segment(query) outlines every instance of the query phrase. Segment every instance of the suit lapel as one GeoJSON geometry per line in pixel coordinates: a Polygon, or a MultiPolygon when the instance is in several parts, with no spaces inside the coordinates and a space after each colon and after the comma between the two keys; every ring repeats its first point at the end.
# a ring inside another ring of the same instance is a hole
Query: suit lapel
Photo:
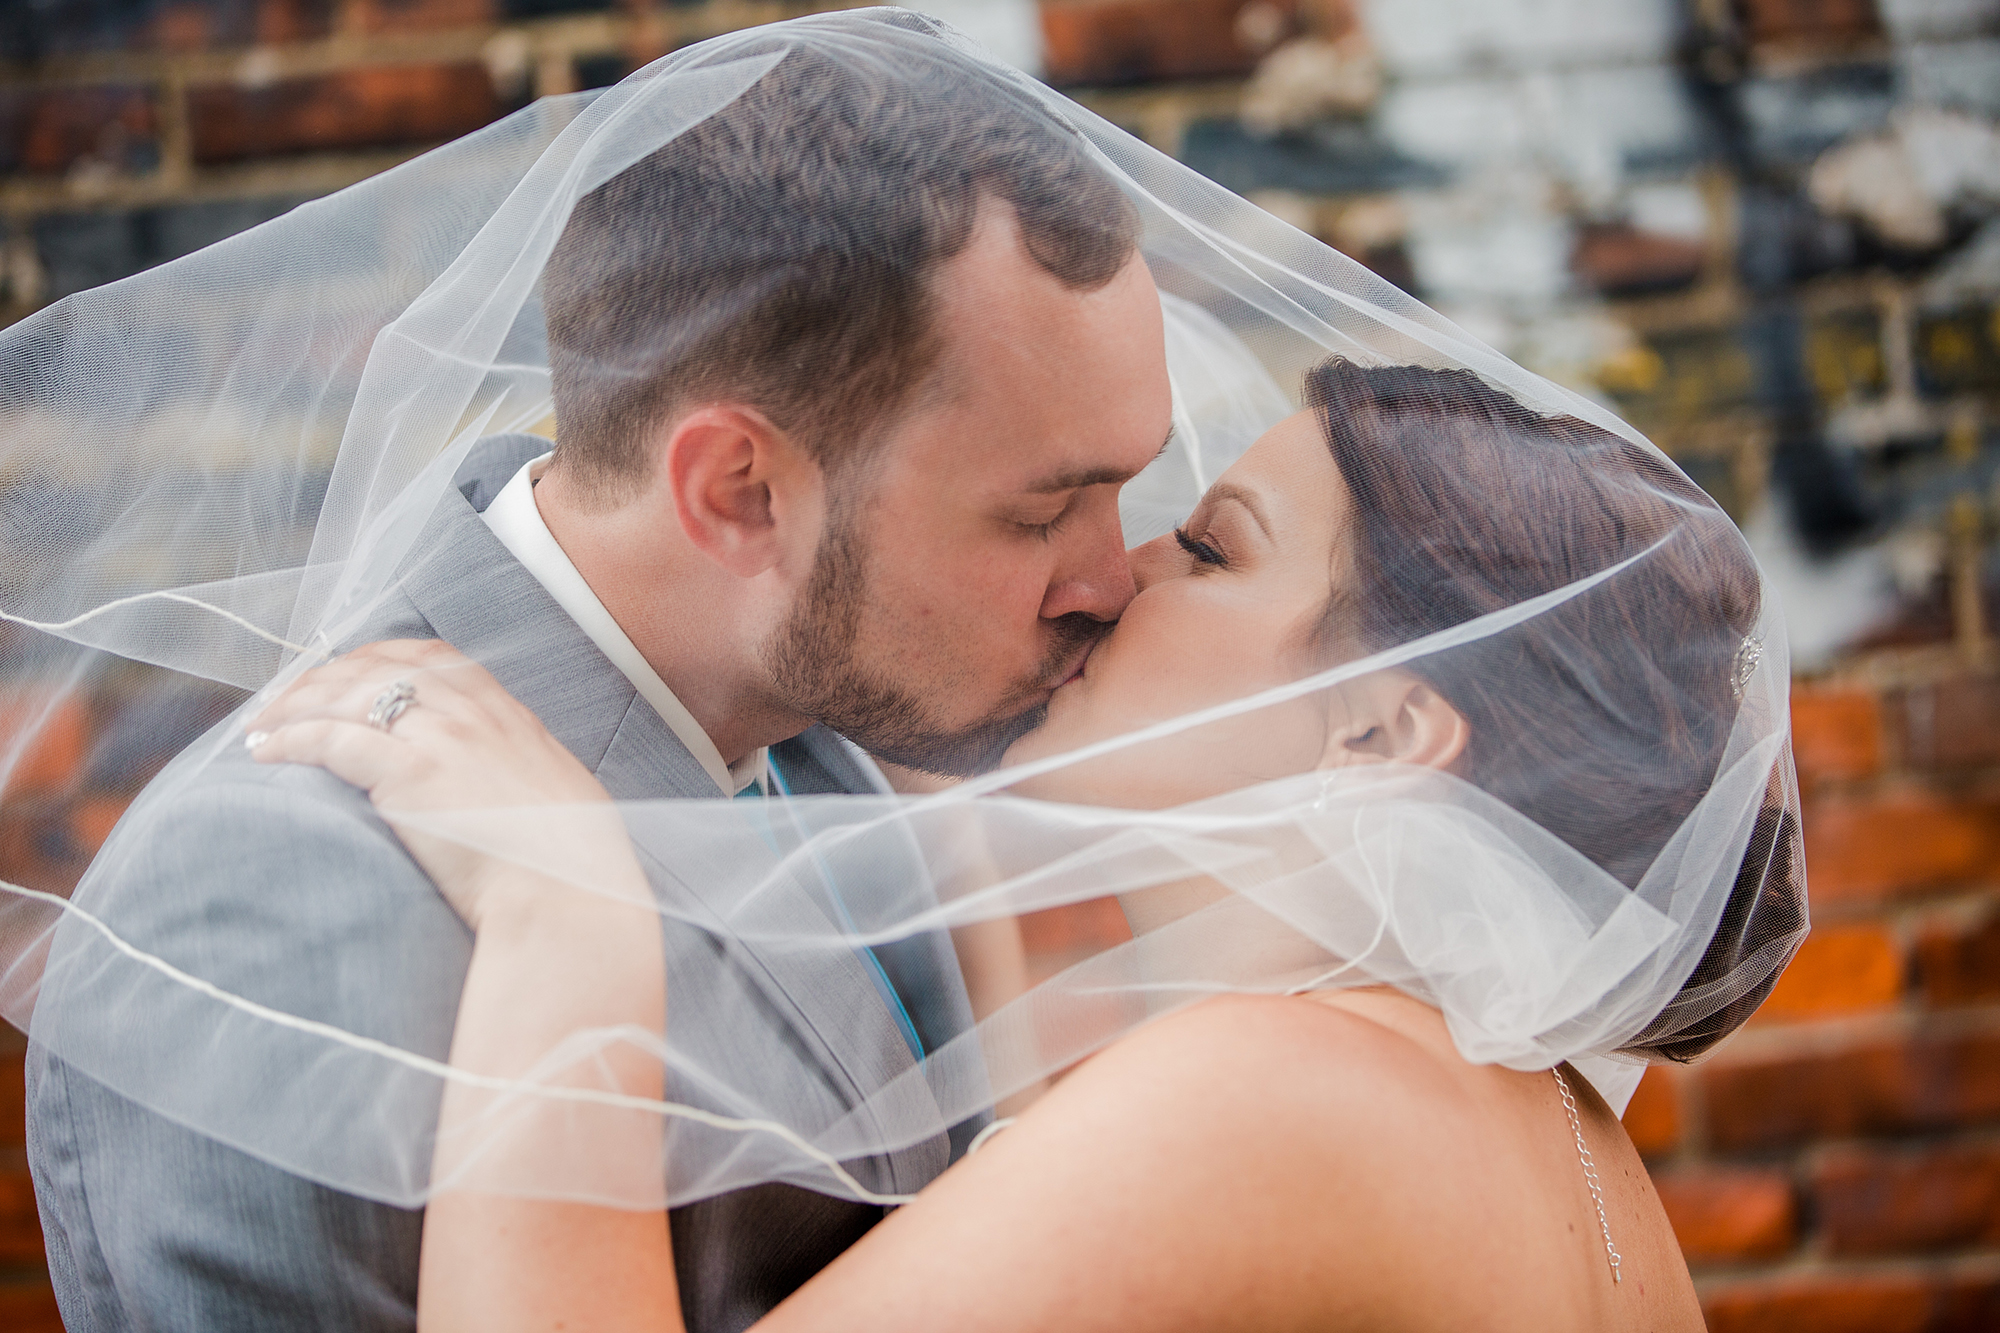
{"type": "MultiPolygon", "coordinates": [[[[722,798],[706,771],[635,688],[493,535],[473,505],[490,499],[517,469],[547,446],[536,437],[504,436],[477,445],[439,505],[403,573],[402,589],[439,637],[478,661],[604,783],[618,800],[722,798]]],[[[753,951],[724,931],[719,937],[732,958],[798,1034],[845,1084],[845,1095],[852,1106],[912,1064],[906,1045],[859,958],[842,951],[753,951]]],[[[891,1155],[892,1188],[911,1191],[935,1177],[947,1160],[942,1139],[891,1155]]],[[[728,912],[703,885],[674,879],[724,918],[728,912]]],[[[671,875],[671,847],[648,859],[671,875]]],[[[834,932],[833,921],[821,912],[808,928],[834,932]]]]}

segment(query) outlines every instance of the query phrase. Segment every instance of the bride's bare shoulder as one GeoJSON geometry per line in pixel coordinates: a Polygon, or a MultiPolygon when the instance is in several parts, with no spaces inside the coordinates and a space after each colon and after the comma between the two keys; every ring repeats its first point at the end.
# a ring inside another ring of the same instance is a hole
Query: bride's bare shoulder
{"type": "MultiPolygon", "coordinates": [[[[1648,1281],[1613,1290],[1566,1121],[1551,1078],[1468,1064],[1454,1052],[1435,1012],[1403,997],[1379,993],[1336,1003],[1285,997],[1228,997],[1207,1001],[1142,1029],[1072,1073],[1048,1098],[1051,1131],[1073,1133],[1140,1214],[1201,1217],[1211,1241],[1220,1235],[1269,1282],[1302,1284],[1295,1298],[1310,1306],[1336,1291],[1342,1319],[1370,1326],[1623,1327],[1632,1319],[1657,1327],[1700,1326],[1684,1267],[1650,1189],[1620,1212],[1648,1281]]],[[[1599,1134],[1603,1165],[1623,1162],[1630,1146],[1613,1122],[1599,1134]]]]}
{"type": "Polygon", "coordinates": [[[1211,999],[1147,1026],[1079,1069],[1064,1086],[1073,1094],[1123,1103],[1155,1096],[1171,1097],[1173,1122],[1182,1133],[1213,1134],[1210,1151],[1268,1150],[1271,1133],[1289,1126],[1312,1131],[1306,1139],[1284,1139],[1288,1150],[1347,1152],[1364,1130],[1375,1148],[1413,1147],[1462,1112],[1471,1113],[1460,1076],[1430,1042],[1368,1014],[1303,998],[1272,996],[1231,996],[1211,999]]]}
{"type": "Polygon", "coordinates": [[[790,1302],[794,1327],[1135,1330],[1404,1328],[1557,1329],[1700,1328],[1683,1266],[1677,1306],[1634,1251],[1628,1281],[1612,1296],[1601,1244],[1584,1230],[1589,1205],[1559,1106],[1532,1105],[1529,1083],[1443,1055],[1410,1012],[1391,1006],[1238,995],[1210,1000],[1142,1028],[1079,1066],[977,1155],[955,1166],[790,1302]],[[843,1324],[830,1310],[861,1311],[843,1324]]]}
{"type": "Polygon", "coordinates": [[[1073,1071],[1046,1099],[1050,1120],[1101,1143],[1115,1142],[1135,1166],[1134,1186],[1164,1208],[1195,1202],[1220,1225],[1253,1233],[1278,1227],[1263,1243],[1281,1248],[1294,1239],[1356,1257],[1421,1237],[1434,1244],[1467,1225],[1465,1187],[1505,1145],[1462,1078],[1420,1040],[1361,1014],[1298,998],[1231,996],[1208,1000],[1143,1028],[1073,1071]],[[1140,1163],[1168,1163],[1172,1171],[1143,1172],[1140,1163]]]}

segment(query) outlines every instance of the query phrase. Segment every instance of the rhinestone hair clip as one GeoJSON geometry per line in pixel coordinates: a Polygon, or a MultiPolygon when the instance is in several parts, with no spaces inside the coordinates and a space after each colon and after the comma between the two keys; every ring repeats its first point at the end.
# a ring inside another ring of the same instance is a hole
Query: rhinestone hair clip
{"type": "Polygon", "coordinates": [[[1750,681],[1763,659],[1764,649],[1763,640],[1753,633],[1743,639],[1735,655],[1731,674],[1732,692],[1735,699],[1739,701],[1743,699],[1750,681]]]}

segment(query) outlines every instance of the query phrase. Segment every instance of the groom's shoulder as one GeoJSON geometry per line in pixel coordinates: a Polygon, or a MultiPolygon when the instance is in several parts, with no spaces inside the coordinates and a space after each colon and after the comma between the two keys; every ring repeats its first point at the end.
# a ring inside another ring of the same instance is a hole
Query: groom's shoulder
{"type": "MultiPolygon", "coordinates": [[[[242,748],[240,721],[225,722],[144,789],[104,845],[76,893],[78,903],[155,921],[190,911],[199,916],[253,903],[258,915],[285,915],[294,907],[307,907],[315,885],[336,886],[343,903],[379,908],[384,897],[399,888],[427,883],[387,824],[376,815],[365,793],[316,766],[258,763],[242,748]]],[[[343,909],[322,903],[308,908],[316,914],[343,909]]]]}
{"type": "Polygon", "coordinates": [[[268,891],[267,876],[281,863],[294,871],[323,870],[391,857],[407,862],[391,829],[376,815],[365,794],[320,767],[259,763],[243,750],[236,735],[218,736],[215,751],[194,763],[172,767],[142,793],[103,850],[83,888],[86,892],[101,869],[139,868],[153,886],[178,879],[197,880],[215,894],[229,896],[234,890],[268,891]]]}
{"type": "MultiPolygon", "coordinates": [[[[136,837],[153,844],[226,836],[226,841],[204,844],[211,855],[226,856],[236,849],[267,850],[273,844],[309,836],[314,829],[352,834],[356,825],[371,826],[393,842],[393,835],[375,815],[364,793],[315,766],[257,763],[242,746],[246,712],[258,706],[253,701],[197,741],[142,791],[105,850],[136,837]]],[[[401,594],[392,594],[335,651],[346,651],[366,643],[392,639],[433,639],[438,637],[426,618],[401,594]]]]}
{"type": "Polygon", "coordinates": [[[189,772],[169,771],[140,797],[94,861],[73,898],[133,945],[249,998],[307,1016],[342,1021],[384,1039],[417,1041],[426,1050],[442,1041],[433,1019],[450,1011],[448,987],[425,978],[452,973],[449,960],[463,962],[471,937],[362,792],[315,766],[258,764],[234,740],[189,772]],[[410,999],[412,990],[429,995],[421,1004],[410,999]]]}

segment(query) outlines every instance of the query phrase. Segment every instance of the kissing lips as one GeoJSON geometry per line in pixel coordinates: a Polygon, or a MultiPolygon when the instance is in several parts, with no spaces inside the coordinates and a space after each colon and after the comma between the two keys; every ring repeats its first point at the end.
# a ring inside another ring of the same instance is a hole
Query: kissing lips
{"type": "Polygon", "coordinates": [[[1061,688],[1083,677],[1089,660],[1098,643],[1102,642],[1101,637],[1088,645],[1078,659],[1073,670],[1061,681],[1057,688],[1061,688]]]}

